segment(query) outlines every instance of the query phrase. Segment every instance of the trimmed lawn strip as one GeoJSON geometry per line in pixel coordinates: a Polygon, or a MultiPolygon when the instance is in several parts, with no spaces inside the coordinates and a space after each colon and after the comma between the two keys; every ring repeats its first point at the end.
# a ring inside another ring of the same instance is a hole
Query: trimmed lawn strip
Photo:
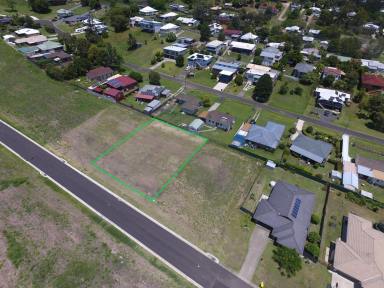
{"type": "Polygon", "coordinates": [[[210,69],[206,69],[202,70],[196,70],[194,73],[194,77],[192,77],[188,78],[188,82],[189,81],[203,85],[211,88],[215,86],[218,82],[216,78],[212,79],[211,73],[210,69]]]}

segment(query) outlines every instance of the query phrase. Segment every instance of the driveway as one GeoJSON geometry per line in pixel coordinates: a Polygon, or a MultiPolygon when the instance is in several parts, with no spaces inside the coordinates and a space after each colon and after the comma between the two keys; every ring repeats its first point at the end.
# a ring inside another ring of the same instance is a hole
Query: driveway
{"type": "Polygon", "coordinates": [[[266,246],[270,240],[269,237],[270,231],[263,227],[256,225],[249,242],[249,246],[247,255],[239,273],[239,276],[244,279],[251,281],[255,272],[260,259],[264,251],[266,246]]]}

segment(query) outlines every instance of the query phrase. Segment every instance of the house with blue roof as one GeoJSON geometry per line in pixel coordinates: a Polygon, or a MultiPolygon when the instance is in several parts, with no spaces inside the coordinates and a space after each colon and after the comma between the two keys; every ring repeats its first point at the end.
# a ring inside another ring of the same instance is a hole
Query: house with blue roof
{"type": "Polygon", "coordinates": [[[218,76],[219,80],[219,82],[225,83],[229,83],[233,78],[233,77],[238,71],[240,67],[240,63],[236,62],[231,62],[217,61],[212,67],[212,73],[217,76],[218,76]]]}
{"type": "Polygon", "coordinates": [[[320,140],[316,140],[306,136],[302,134],[299,134],[292,144],[290,148],[291,152],[295,154],[308,161],[321,164],[324,164],[327,160],[332,150],[332,145],[326,142],[320,140]]]}
{"type": "Polygon", "coordinates": [[[245,142],[252,148],[261,148],[267,150],[274,151],[278,146],[283,135],[285,130],[285,126],[271,121],[268,121],[265,126],[261,126],[254,124],[250,128],[246,137],[245,138],[245,142]]]}

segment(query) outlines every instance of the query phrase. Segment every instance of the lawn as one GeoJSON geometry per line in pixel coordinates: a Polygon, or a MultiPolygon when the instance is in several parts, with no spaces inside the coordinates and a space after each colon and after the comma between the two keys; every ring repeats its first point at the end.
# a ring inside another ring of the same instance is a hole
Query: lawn
{"type": "Polygon", "coordinates": [[[331,281],[331,276],[326,267],[320,264],[308,263],[302,262],[302,270],[297,273],[294,277],[288,278],[285,276],[281,275],[277,265],[272,258],[273,255],[274,245],[270,242],[265,249],[253,278],[253,283],[259,284],[262,280],[267,288],[278,288],[282,287],[282,282],[284,288],[305,288],[309,287],[314,288],[326,288],[331,281]]]}
{"type": "Polygon", "coordinates": [[[352,103],[350,107],[344,107],[338,120],[337,119],[334,123],[340,126],[351,129],[359,131],[366,134],[374,136],[380,138],[384,138],[384,133],[369,128],[368,124],[370,123],[370,119],[360,118],[358,116],[359,111],[358,104],[352,103]]]}
{"type": "Polygon", "coordinates": [[[239,86],[232,81],[227,87],[226,86],[225,92],[230,93],[236,95],[237,95],[241,92],[244,90],[242,90],[244,86],[245,85],[241,85],[239,86]]]}
{"type": "Polygon", "coordinates": [[[23,56],[7,45],[2,42],[0,44],[0,71],[2,75],[0,82],[0,117],[5,120],[11,123],[36,140],[43,143],[57,140],[63,132],[75,127],[84,121],[112,104],[108,101],[101,100],[85,92],[67,84],[50,79],[45,72],[30,62],[26,61],[23,56]]]}
{"type": "Polygon", "coordinates": [[[272,106],[286,110],[291,112],[300,114],[304,114],[310,101],[313,99],[312,92],[312,86],[306,86],[302,85],[295,81],[291,80],[284,80],[282,81],[277,81],[270,99],[268,103],[272,106]],[[279,93],[281,88],[286,82],[288,89],[287,93],[283,95],[279,93]],[[294,90],[296,87],[300,87],[303,89],[301,95],[294,94],[294,90]]]}
{"type": "Polygon", "coordinates": [[[145,67],[152,67],[151,60],[157,51],[162,51],[162,48],[170,44],[164,39],[151,33],[143,32],[138,28],[130,28],[130,29],[121,33],[116,33],[112,31],[109,32],[106,41],[112,44],[127,63],[130,63],[145,67]],[[134,50],[130,51],[127,50],[127,42],[129,33],[131,33],[142,46],[134,50]],[[163,44],[160,42],[163,41],[163,44]]]}
{"type": "Polygon", "coordinates": [[[242,54],[234,52],[231,52],[230,50],[226,50],[228,51],[223,55],[220,58],[220,60],[227,61],[235,61],[240,62],[246,65],[252,61],[253,60],[253,56],[251,55],[242,54]]]}
{"type": "Polygon", "coordinates": [[[335,190],[331,190],[331,191],[327,205],[321,249],[321,254],[320,259],[324,260],[325,251],[326,247],[329,247],[331,241],[334,241],[341,236],[342,220],[343,216],[347,216],[349,212],[350,212],[374,222],[384,222],[384,210],[382,209],[377,212],[376,213],[368,209],[353,203],[345,198],[345,193],[340,192],[335,190]]]}
{"type": "MultiPolygon", "coordinates": [[[[89,162],[98,156],[99,151],[104,151],[119,139],[149,119],[139,113],[114,105],[64,135],[59,143],[52,143],[49,147],[68,161],[165,225],[169,227],[199,247],[219,257],[220,262],[236,270],[240,269],[247,250],[249,238],[252,232],[248,218],[239,210],[239,206],[253,182],[254,176],[260,164],[253,159],[209,143],[200,150],[186,166],[184,170],[169,184],[154,204],[146,200],[98,171],[89,162]]],[[[168,160],[173,161],[171,156],[162,164],[167,165],[168,160]]]]}
{"type": "Polygon", "coordinates": [[[136,244],[83,206],[51,182],[23,162],[4,148],[0,146],[0,246],[1,267],[0,276],[2,287],[110,287],[124,283],[129,283],[133,287],[139,286],[145,283],[145,287],[193,287],[175,273],[146,252],[136,244]]]}
{"type": "Polygon", "coordinates": [[[186,93],[189,95],[194,96],[202,100],[207,97],[210,99],[210,103],[212,104],[220,101],[220,99],[217,95],[213,94],[212,94],[198,90],[194,90],[188,89],[186,93]]]}
{"type": "Polygon", "coordinates": [[[155,71],[162,73],[164,73],[172,76],[175,77],[181,73],[184,69],[185,68],[176,66],[175,62],[167,61],[165,62],[163,62],[162,65],[155,69],[155,71]],[[164,66],[164,67],[161,66],[165,65],[164,66]]]}
{"type": "Polygon", "coordinates": [[[295,120],[276,113],[265,110],[262,110],[258,118],[257,119],[257,124],[265,126],[268,121],[272,121],[277,123],[282,124],[286,126],[286,131],[288,131],[292,126],[293,128],[295,124],[295,120]]]}
{"type": "Polygon", "coordinates": [[[194,77],[188,78],[188,82],[189,81],[203,85],[211,88],[215,86],[217,83],[217,82],[216,78],[212,79],[211,74],[212,76],[210,69],[205,69],[203,70],[196,70],[194,74],[194,77]]]}

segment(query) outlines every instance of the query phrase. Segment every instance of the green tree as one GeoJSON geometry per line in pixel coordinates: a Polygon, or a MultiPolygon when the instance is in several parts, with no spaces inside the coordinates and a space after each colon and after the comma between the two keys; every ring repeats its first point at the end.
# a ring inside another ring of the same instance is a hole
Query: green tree
{"type": "Polygon", "coordinates": [[[49,4],[47,0],[28,0],[28,2],[32,10],[33,11],[39,13],[45,14],[50,12],[49,4]]]}
{"type": "Polygon", "coordinates": [[[202,103],[204,107],[210,107],[211,105],[211,101],[209,97],[207,96],[203,96],[202,99],[202,103]]]}
{"type": "Polygon", "coordinates": [[[89,0],[89,5],[90,9],[98,10],[101,9],[101,5],[99,0],[89,0]]]}
{"type": "Polygon", "coordinates": [[[208,24],[204,23],[202,23],[199,28],[200,32],[200,41],[205,42],[205,41],[209,41],[209,40],[211,36],[211,34],[208,24]]]}
{"type": "Polygon", "coordinates": [[[311,223],[317,225],[320,223],[320,216],[316,214],[312,214],[311,217],[311,223]]]}
{"type": "Polygon", "coordinates": [[[128,50],[132,50],[136,49],[138,45],[137,46],[137,41],[135,37],[134,37],[132,33],[129,33],[128,38],[127,45],[128,43],[128,50]]]}
{"type": "Polygon", "coordinates": [[[81,6],[84,7],[88,6],[89,4],[89,0],[80,0],[81,6]]]}
{"type": "Polygon", "coordinates": [[[150,6],[155,8],[156,9],[161,10],[165,10],[166,8],[167,1],[165,0],[149,0],[148,3],[150,6]]]}
{"type": "Polygon", "coordinates": [[[241,74],[237,74],[234,80],[234,81],[237,86],[241,86],[243,83],[243,76],[241,74]]]}
{"type": "Polygon", "coordinates": [[[167,42],[172,43],[170,42],[175,42],[177,38],[178,37],[174,34],[176,33],[171,33],[173,32],[169,33],[168,32],[166,39],[167,42]]]}
{"type": "Polygon", "coordinates": [[[111,18],[111,25],[114,29],[114,31],[118,33],[127,30],[128,21],[126,17],[122,15],[115,15],[115,16],[111,18]]]}
{"type": "Polygon", "coordinates": [[[130,77],[134,79],[138,82],[143,82],[143,78],[142,74],[136,71],[131,71],[129,75],[130,77]]]}
{"type": "Polygon", "coordinates": [[[149,83],[153,85],[160,85],[160,74],[158,72],[154,71],[150,71],[149,76],[149,83]]]}
{"type": "Polygon", "coordinates": [[[322,79],[321,84],[325,87],[331,87],[335,80],[335,77],[332,75],[328,75],[322,79]]]}
{"type": "Polygon", "coordinates": [[[300,83],[304,84],[305,85],[311,85],[317,82],[319,78],[319,76],[317,72],[313,71],[314,72],[307,73],[302,77],[300,79],[300,83]]]}
{"type": "Polygon", "coordinates": [[[178,57],[177,55],[176,62],[176,66],[179,67],[183,67],[184,65],[184,57],[180,55],[178,57]]]}
{"type": "Polygon", "coordinates": [[[272,259],[279,265],[279,269],[284,271],[283,272],[287,275],[287,277],[295,276],[296,273],[302,269],[302,262],[300,257],[298,253],[293,249],[281,246],[278,246],[273,252],[273,254],[272,259]]]}
{"type": "Polygon", "coordinates": [[[16,3],[15,0],[7,0],[6,2],[8,7],[10,11],[10,12],[14,12],[15,11],[15,7],[16,3]]]}
{"type": "Polygon", "coordinates": [[[64,80],[63,71],[59,68],[56,66],[52,64],[48,64],[50,65],[47,65],[46,72],[49,77],[55,80],[62,81],[64,80]]]}
{"type": "Polygon", "coordinates": [[[218,35],[218,40],[223,41],[225,41],[225,35],[223,30],[221,30],[218,35]]]}
{"type": "Polygon", "coordinates": [[[264,74],[264,75],[260,77],[255,86],[253,93],[253,99],[256,101],[264,103],[268,101],[271,94],[273,90],[273,83],[271,78],[268,74],[264,74]]]}

